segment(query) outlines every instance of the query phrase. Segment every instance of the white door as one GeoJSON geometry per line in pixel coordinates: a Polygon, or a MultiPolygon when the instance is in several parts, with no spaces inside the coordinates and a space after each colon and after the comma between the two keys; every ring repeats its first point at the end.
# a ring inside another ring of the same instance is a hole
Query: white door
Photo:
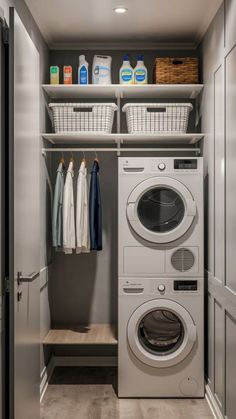
{"type": "Polygon", "coordinates": [[[190,227],[196,214],[196,204],[189,190],[181,183],[173,178],[165,177],[152,177],[140,183],[131,193],[128,199],[127,206],[127,217],[132,228],[139,236],[148,241],[156,243],[168,243],[178,239],[184,235],[190,227]]]}
{"type": "Polygon", "coordinates": [[[186,309],[176,302],[171,300],[163,299],[157,299],[146,302],[136,309],[130,318],[128,325],[127,335],[129,344],[132,351],[137,358],[144,363],[153,367],[163,368],[172,366],[177,364],[187,357],[191,351],[196,340],[196,327],[191,316],[186,309]]]}
{"type": "Polygon", "coordinates": [[[11,337],[11,373],[10,378],[11,390],[10,419],[39,418],[39,381],[40,377],[39,354],[40,325],[39,320],[39,279],[39,182],[39,135],[40,131],[39,116],[40,87],[39,70],[39,54],[15,9],[10,8],[10,82],[10,149],[9,166],[10,188],[10,264],[10,297],[11,319],[10,327],[11,337]]]}

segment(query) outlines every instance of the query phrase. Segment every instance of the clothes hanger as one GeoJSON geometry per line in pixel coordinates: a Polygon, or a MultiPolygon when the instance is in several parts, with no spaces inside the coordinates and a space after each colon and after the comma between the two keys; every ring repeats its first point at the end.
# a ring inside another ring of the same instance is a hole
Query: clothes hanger
{"type": "Polygon", "coordinates": [[[98,161],[96,162],[99,163],[98,156],[96,150],[94,150],[95,156],[94,161],[98,161]]]}
{"type": "Polygon", "coordinates": [[[74,158],[72,151],[71,154],[70,162],[72,162],[74,166],[74,158]]]}
{"type": "Polygon", "coordinates": [[[83,152],[83,157],[82,162],[84,162],[86,167],[86,160],[85,153],[83,150],[82,154],[83,152]]]}
{"type": "Polygon", "coordinates": [[[65,167],[65,161],[63,151],[61,155],[60,164],[61,162],[64,169],[65,167]]]}

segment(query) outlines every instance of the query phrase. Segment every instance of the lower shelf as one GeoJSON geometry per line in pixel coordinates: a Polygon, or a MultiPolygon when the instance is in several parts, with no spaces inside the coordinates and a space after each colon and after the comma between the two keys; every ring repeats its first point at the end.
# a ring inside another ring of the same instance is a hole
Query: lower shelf
{"type": "Polygon", "coordinates": [[[73,326],[61,327],[57,327],[50,330],[43,341],[44,345],[102,345],[117,345],[117,340],[114,326],[109,324],[92,324],[90,325],[73,326]]]}

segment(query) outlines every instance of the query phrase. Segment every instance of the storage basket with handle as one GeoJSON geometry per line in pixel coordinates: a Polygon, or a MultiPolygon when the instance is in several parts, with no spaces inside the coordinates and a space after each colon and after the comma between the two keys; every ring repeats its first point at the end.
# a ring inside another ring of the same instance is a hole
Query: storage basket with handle
{"type": "Polygon", "coordinates": [[[52,119],[55,133],[76,133],[80,132],[99,133],[105,133],[103,134],[111,133],[114,117],[114,113],[117,109],[117,105],[114,103],[50,103],[49,108],[52,113],[52,119]]]}
{"type": "Polygon", "coordinates": [[[139,133],[186,133],[187,130],[189,114],[193,107],[191,103],[127,103],[122,109],[126,114],[128,132],[132,134],[139,133]]]}
{"type": "Polygon", "coordinates": [[[195,84],[199,82],[199,59],[195,57],[175,58],[162,58],[160,57],[155,59],[154,80],[155,84],[195,84]]]}

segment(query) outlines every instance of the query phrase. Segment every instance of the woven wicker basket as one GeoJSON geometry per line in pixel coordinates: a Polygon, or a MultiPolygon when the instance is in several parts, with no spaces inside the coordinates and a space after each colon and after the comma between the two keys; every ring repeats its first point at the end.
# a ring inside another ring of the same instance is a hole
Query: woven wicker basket
{"type": "Polygon", "coordinates": [[[195,84],[199,82],[199,62],[198,58],[185,57],[187,58],[156,58],[155,62],[154,79],[155,84],[195,84]]]}

